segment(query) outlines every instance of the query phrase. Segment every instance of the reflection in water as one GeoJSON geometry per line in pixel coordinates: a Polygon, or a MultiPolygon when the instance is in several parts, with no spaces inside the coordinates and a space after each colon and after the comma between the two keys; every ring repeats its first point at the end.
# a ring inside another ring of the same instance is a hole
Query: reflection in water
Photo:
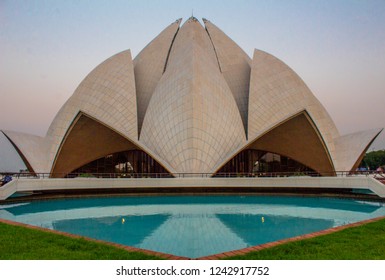
{"type": "Polygon", "coordinates": [[[135,216],[130,216],[128,215],[123,217],[119,216],[106,217],[102,218],[63,220],[54,222],[53,227],[56,230],[86,236],[93,238],[131,246],[134,246],[141,243],[145,237],[149,235],[162,224],[166,221],[169,215],[157,215],[135,216]],[[125,222],[121,222],[123,218],[125,222]]]}
{"type": "Polygon", "coordinates": [[[343,199],[253,196],[163,196],[161,197],[138,197],[94,198],[55,200],[8,205],[0,205],[0,218],[31,224],[131,246],[193,258],[243,248],[317,231],[336,226],[385,215],[385,207],[379,203],[372,203],[343,199]]]}
{"type": "Polygon", "coordinates": [[[237,214],[233,215],[229,214],[219,214],[217,216],[227,227],[241,238],[250,246],[262,244],[278,240],[292,237],[304,234],[304,232],[308,233],[323,230],[334,226],[334,221],[331,219],[314,219],[285,216],[259,215],[252,215],[248,214],[244,215],[237,214]]]}
{"type": "Polygon", "coordinates": [[[171,217],[149,237],[147,237],[139,247],[146,248],[151,248],[156,251],[167,252],[175,255],[192,257],[193,258],[246,247],[246,243],[239,237],[231,231],[213,214],[197,214],[193,213],[180,215],[176,214],[171,217]]]}

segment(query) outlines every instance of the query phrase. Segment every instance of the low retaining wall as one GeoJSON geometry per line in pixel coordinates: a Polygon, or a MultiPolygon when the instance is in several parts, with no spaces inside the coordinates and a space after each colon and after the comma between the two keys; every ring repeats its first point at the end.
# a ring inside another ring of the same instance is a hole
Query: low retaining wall
{"type": "Polygon", "coordinates": [[[116,178],[112,179],[92,178],[68,178],[62,179],[46,178],[42,179],[32,178],[24,178],[16,179],[0,188],[0,200],[4,200],[16,192],[41,191],[94,190],[123,189],[170,188],[181,188],[185,187],[194,188],[205,188],[209,187],[222,189],[239,187],[246,188],[305,188],[354,189],[369,189],[380,197],[385,198],[385,186],[373,178],[368,176],[354,176],[350,177],[289,177],[267,178],[168,178],[116,178]]]}

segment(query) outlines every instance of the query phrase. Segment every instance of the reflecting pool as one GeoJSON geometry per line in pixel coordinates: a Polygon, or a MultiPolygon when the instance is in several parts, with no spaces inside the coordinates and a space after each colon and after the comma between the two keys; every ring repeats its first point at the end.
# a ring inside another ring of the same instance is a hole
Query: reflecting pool
{"type": "Polygon", "coordinates": [[[368,202],[346,199],[306,197],[258,196],[235,196],[154,196],[132,197],[105,197],[38,201],[0,206],[0,218],[57,230],[131,246],[187,257],[194,258],[261,244],[372,218],[385,215],[384,203],[377,202],[368,202]]]}

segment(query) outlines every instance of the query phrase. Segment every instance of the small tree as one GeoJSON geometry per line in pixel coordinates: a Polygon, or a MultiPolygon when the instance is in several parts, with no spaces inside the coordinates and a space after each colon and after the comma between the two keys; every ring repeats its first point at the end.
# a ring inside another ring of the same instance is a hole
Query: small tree
{"type": "Polygon", "coordinates": [[[385,150],[377,150],[379,151],[374,151],[367,153],[366,154],[360,165],[360,167],[365,167],[370,169],[371,170],[376,170],[378,167],[383,166],[385,165],[385,150]]]}

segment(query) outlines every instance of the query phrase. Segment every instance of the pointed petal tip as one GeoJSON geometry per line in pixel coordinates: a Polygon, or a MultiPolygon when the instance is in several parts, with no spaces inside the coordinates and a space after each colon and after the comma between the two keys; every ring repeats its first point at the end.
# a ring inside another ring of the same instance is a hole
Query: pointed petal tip
{"type": "Polygon", "coordinates": [[[199,22],[199,21],[196,17],[192,16],[190,18],[189,17],[185,23],[199,22]]]}

